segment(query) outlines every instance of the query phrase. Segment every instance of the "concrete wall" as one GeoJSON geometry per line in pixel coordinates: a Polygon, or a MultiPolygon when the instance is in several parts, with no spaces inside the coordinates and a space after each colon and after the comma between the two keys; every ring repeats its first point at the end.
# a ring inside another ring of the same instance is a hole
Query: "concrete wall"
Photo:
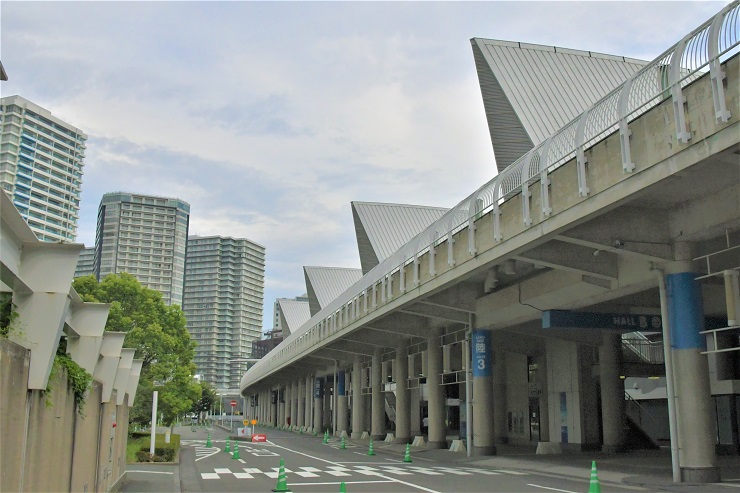
{"type": "Polygon", "coordinates": [[[527,354],[507,352],[505,356],[506,370],[506,415],[508,443],[517,444],[528,444],[530,440],[529,405],[528,394],[528,375],[527,354]]]}
{"type": "Polygon", "coordinates": [[[26,389],[30,351],[3,338],[0,342],[0,440],[3,452],[0,456],[0,492],[19,491],[107,491],[115,486],[125,471],[125,458],[128,427],[128,409],[126,405],[116,406],[115,392],[110,403],[100,404],[102,385],[95,381],[87,396],[82,415],[75,409],[74,396],[67,388],[67,375],[61,370],[50,382],[51,393],[26,389]]]}

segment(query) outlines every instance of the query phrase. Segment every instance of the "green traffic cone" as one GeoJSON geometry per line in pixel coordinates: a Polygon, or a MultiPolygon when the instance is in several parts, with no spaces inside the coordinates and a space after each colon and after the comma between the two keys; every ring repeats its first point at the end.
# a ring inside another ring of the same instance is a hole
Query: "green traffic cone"
{"type": "Polygon", "coordinates": [[[240,459],[240,457],[238,447],[238,443],[235,441],[234,443],[232,459],[240,459]]]}
{"type": "Polygon", "coordinates": [[[346,487],[345,482],[341,482],[340,485],[339,493],[346,493],[346,487]]]}
{"type": "Polygon", "coordinates": [[[343,438],[342,436],[341,442],[340,449],[346,449],[345,440],[344,436],[343,438]]]}
{"type": "Polygon", "coordinates": [[[226,446],[225,447],[224,452],[229,453],[230,453],[230,442],[228,438],[227,438],[226,442],[226,446]]]}
{"type": "Polygon", "coordinates": [[[211,436],[209,432],[208,436],[206,446],[210,448],[212,445],[211,436]]]}
{"type": "Polygon", "coordinates": [[[281,493],[288,492],[292,492],[288,487],[287,483],[287,479],[284,466],[284,461],[281,457],[279,467],[277,483],[276,487],[271,491],[281,493]]]}
{"type": "Polygon", "coordinates": [[[373,449],[373,441],[371,437],[369,444],[369,449],[367,453],[368,456],[371,456],[376,455],[373,449]]]}
{"type": "Polygon", "coordinates": [[[323,444],[327,444],[328,442],[328,432],[325,431],[323,438],[323,444]]]}
{"type": "Polygon", "coordinates": [[[592,461],[592,466],[591,470],[590,483],[588,493],[601,493],[599,480],[598,477],[595,461],[592,461]]]}
{"type": "Polygon", "coordinates": [[[403,462],[407,463],[411,463],[412,461],[410,455],[410,444],[407,443],[406,446],[405,454],[403,462]]]}

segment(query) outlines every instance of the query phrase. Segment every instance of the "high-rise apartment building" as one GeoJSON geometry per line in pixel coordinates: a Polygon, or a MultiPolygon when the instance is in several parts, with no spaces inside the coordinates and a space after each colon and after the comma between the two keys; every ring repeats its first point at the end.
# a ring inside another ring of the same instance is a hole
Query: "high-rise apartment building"
{"type": "Polygon", "coordinates": [[[74,278],[82,277],[84,276],[95,275],[95,250],[94,246],[89,248],[85,248],[80,254],[77,265],[75,271],[74,278]]]}
{"type": "Polygon", "coordinates": [[[108,274],[126,272],[135,276],[143,286],[162,292],[164,302],[169,305],[182,305],[185,270],[185,263],[190,207],[188,203],[178,199],[119,192],[105,194],[102,198],[98,212],[95,253],[95,275],[100,281],[108,274]]]}
{"type": "Polygon", "coordinates": [[[217,236],[202,237],[193,236],[188,239],[188,248],[183,306],[187,321],[187,328],[196,342],[195,359],[198,374],[219,390],[238,389],[240,380],[249,365],[244,359],[251,357],[252,342],[261,338],[262,325],[265,259],[265,248],[249,240],[217,236]]]}
{"type": "Polygon", "coordinates": [[[72,242],[76,239],[79,214],[80,198],[87,135],[79,129],[55,117],[47,110],[19,96],[0,97],[0,187],[9,193],[16,207],[40,240],[72,242]]]}

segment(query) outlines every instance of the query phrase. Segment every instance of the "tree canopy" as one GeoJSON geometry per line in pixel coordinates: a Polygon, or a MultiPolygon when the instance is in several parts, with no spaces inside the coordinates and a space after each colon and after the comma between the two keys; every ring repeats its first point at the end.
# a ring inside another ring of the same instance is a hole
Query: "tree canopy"
{"type": "Polygon", "coordinates": [[[136,358],[144,360],[135,402],[130,414],[132,420],[144,424],[151,420],[152,393],[155,389],[159,392],[158,409],[164,416],[165,423],[170,425],[178,415],[190,410],[201,398],[201,386],[194,380],[195,366],[193,362],[195,345],[186,328],[186,318],[178,305],[165,306],[160,292],[142,286],[134,276],[127,273],[109,275],[98,283],[93,275],[74,279],[73,287],[84,301],[110,303],[111,307],[105,330],[126,332],[124,346],[136,349],[136,358]]]}

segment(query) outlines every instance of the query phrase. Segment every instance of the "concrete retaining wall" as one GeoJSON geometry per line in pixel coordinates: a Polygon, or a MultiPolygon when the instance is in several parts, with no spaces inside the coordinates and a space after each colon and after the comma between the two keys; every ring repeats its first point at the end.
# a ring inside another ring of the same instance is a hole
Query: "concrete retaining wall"
{"type": "Polygon", "coordinates": [[[67,389],[67,374],[61,370],[50,383],[51,393],[35,390],[29,391],[27,387],[30,351],[3,338],[0,343],[0,438],[3,452],[0,456],[0,491],[7,492],[61,491],[104,492],[115,486],[125,471],[128,424],[128,409],[126,405],[116,406],[115,391],[110,403],[101,404],[102,385],[94,381],[81,414],[76,410],[73,393],[67,389]]]}

